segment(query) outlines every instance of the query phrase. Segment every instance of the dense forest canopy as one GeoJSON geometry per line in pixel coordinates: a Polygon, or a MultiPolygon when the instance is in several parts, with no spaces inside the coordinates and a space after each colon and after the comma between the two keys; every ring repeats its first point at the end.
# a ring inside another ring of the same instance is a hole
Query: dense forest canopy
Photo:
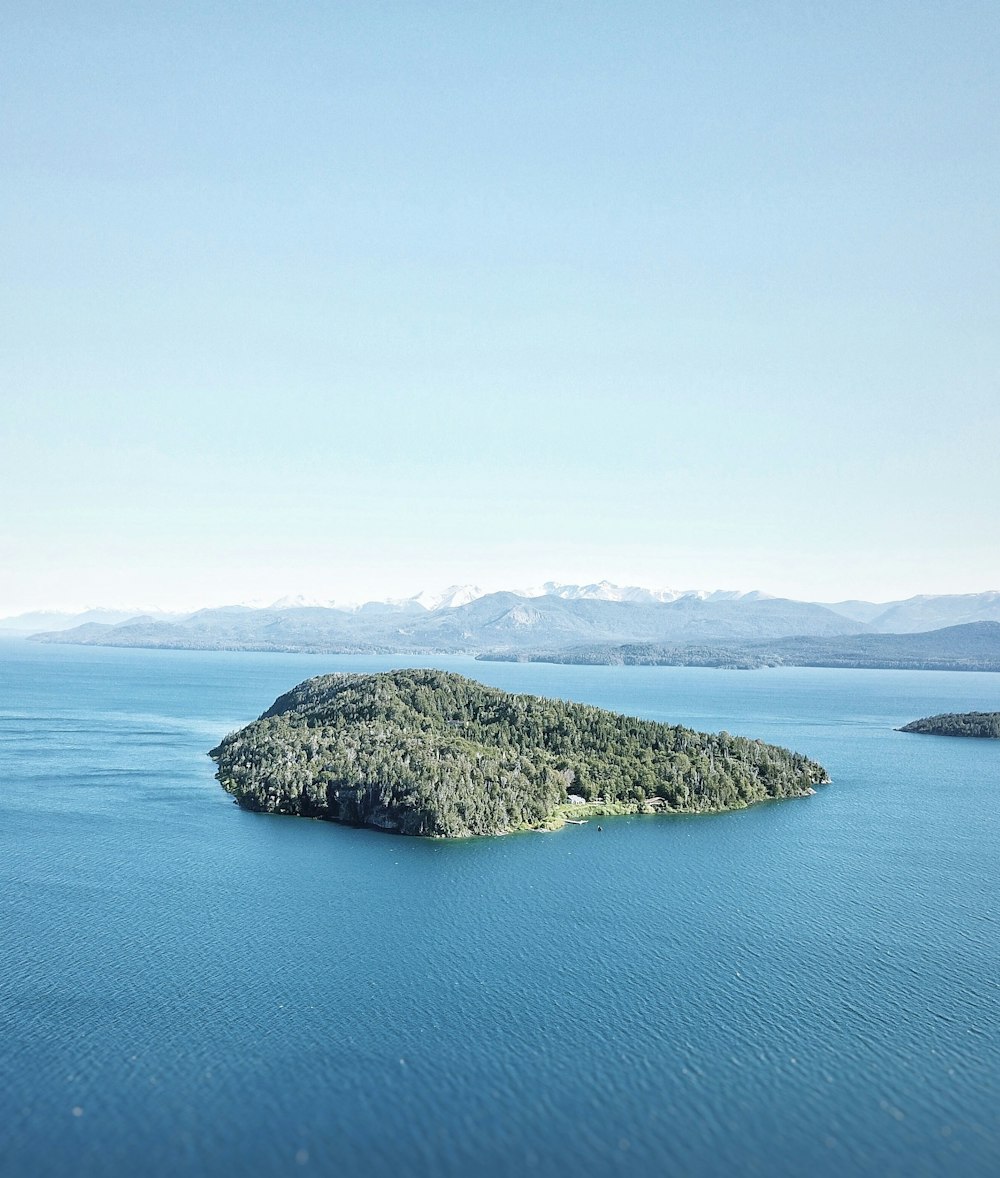
{"type": "Polygon", "coordinates": [[[970,712],[958,714],[954,713],[941,714],[916,720],[902,727],[901,732],[954,736],[1000,738],[1000,712],[970,712]]]}
{"type": "Polygon", "coordinates": [[[411,834],[455,837],[504,833],[549,823],[572,800],[613,808],[702,812],[738,808],[769,798],[801,796],[828,779],[822,767],[802,756],[762,742],[722,733],[715,735],[615,714],[592,706],[503,692],[452,673],[429,670],[404,670],[385,673],[330,675],[308,680],[281,697],[256,721],[226,737],[211,755],[217,760],[219,780],[244,808],[369,825],[411,834]]]}

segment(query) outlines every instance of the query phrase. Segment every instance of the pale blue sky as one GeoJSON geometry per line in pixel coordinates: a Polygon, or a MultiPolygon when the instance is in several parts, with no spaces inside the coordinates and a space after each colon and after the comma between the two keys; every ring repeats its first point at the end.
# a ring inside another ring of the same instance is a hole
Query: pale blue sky
{"type": "Polygon", "coordinates": [[[1000,359],[998,242],[1000,9],[993,3],[415,3],[100,4],[6,4],[1,45],[2,348],[0,359],[0,612],[104,602],[185,607],[290,593],[343,598],[408,593],[458,580],[510,586],[553,578],[764,590],[817,600],[1000,588],[1000,359]]]}

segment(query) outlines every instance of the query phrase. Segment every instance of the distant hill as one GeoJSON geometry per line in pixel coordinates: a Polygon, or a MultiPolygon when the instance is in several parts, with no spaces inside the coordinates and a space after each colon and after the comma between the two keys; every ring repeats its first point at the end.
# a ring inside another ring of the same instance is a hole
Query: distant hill
{"type": "Polygon", "coordinates": [[[575,645],[559,650],[537,651],[495,651],[478,656],[487,661],[527,661],[605,665],[675,665],[725,667],[745,669],[780,665],[897,669],[1000,671],[1000,622],[989,621],[949,627],[925,633],[907,634],[859,634],[827,638],[802,636],[780,638],[766,642],[679,644],[663,645],[648,643],[575,645]]]}
{"type": "Polygon", "coordinates": [[[946,627],[926,632],[891,634],[866,634],[821,640],[805,636],[781,639],[769,645],[767,652],[786,664],[901,669],[927,669],[1000,671],[1000,621],[985,621],[946,627]]]}
{"type": "Polygon", "coordinates": [[[884,633],[912,633],[983,621],[1000,621],[1000,591],[989,591],[981,593],[957,595],[919,595],[903,601],[891,603],[870,621],[873,628],[884,633]]]}
{"type": "Polygon", "coordinates": [[[876,603],[859,600],[850,600],[827,604],[827,608],[841,616],[856,621],[877,632],[886,633],[911,633],[928,631],[981,621],[1000,621],[1000,591],[955,595],[918,595],[904,600],[876,603]]]}
{"type": "Polygon", "coordinates": [[[890,607],[887,603],[874,603],[861,600],[848,600],[834,603],[825,603],[827,608],[841,616],[846,617],[869,626],[890,607]]]}
{"type": "Polygon", "coordinates": [[[182,616],[163,612],[149,613],[139,610],[122,610],[95,608],[76,613],[53,611],[34,611],[0,619],[0,631],[15,634],[32,634],[77,628],[87,624],[116,625],[135,619],[142,613],[144,620],[155,620],[160,621],[182,616]]]}

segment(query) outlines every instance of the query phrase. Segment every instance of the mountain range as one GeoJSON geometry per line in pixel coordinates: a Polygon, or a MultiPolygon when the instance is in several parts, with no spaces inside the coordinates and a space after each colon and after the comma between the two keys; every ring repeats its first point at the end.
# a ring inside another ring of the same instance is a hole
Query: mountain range
{"type": "Polygon", "coordinates": [[[207,649],[305,650],[337,652],[462,653],[550,651],[628,643],[727,645],[885,633],[907,634],[984,621],[1000,621],[1000,591],[963,595],[926,595],[883,604],[853,601],[828,604],[795,601],[758,592],[650,590],[609,584],[567,585],[550,582],[535,591],[485,593],[473,586],[452,586],[440,593],[340,607],[289,598],[263,606],[247,604],[205,609],[184,615],[101,616],[98,610],[76,618],[38,614],[0,621],[3,628],[31,634],[40,641],[103,645],[207,649]]]}

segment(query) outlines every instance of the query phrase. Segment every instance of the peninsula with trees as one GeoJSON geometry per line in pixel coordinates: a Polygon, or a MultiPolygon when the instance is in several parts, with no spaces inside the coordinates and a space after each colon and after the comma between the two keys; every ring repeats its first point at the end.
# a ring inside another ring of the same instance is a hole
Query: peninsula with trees
{"type": "Polygon", "coordinates": [[[1000,739],[1000,712],[981,712],[975,711],[967,713],[947,713],[919,719],[899,728],[900,732],[937,735],[1000,739]]]}
{"type": "Polygon", "coordinates": [[[822,766],[795,752],[728,733],[711,734],[613,713],[593,706],[505,692],[455,674],[432,670],[401,670],[383,673],[327,675],[305,681],[280,698],[256,721],[227,736],[210,754],[218,764],[217,778],[240,806],[250,810],[317,818],[408,834],[439,837],[498,835],[520,830],[549,829],[598,815],[632,813],[709,813],[742,808],[764,800],[807,796],[830,779],[822,766]]]}

